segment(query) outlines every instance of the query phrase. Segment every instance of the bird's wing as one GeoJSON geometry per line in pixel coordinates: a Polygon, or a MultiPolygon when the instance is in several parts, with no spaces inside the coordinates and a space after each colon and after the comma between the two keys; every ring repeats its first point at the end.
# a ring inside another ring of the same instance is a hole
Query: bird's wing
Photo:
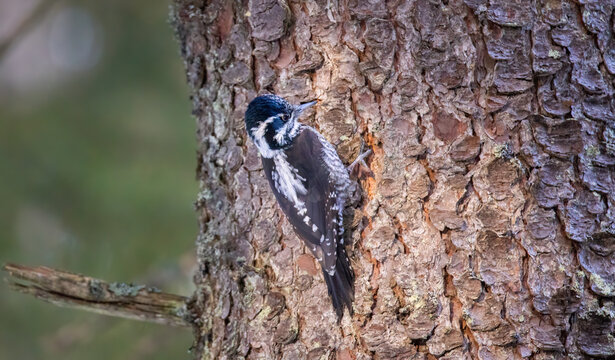
{"type": "Polygon", "coordinates": [[[285,150],[285,159],[293,172],[304,186],[305,191],[296,191],[296,198],[300,201],[299,205],[284,194],[284,190],[280,188],[279,179],[275,179],[283,171],[281,164],[274,159],[263,158],[263,165],[268,179],[279,205],[294,228],[296,233],[301,237],[325,270],[330,272],[335,269],[338,245],[342,237],[343,228],[341,218],[342,205],[339,201],[335,180],[332,176],[330,168],[323,160],[323,144],[318,133],[308,127],[304,127],[298,136],[294,139],[291,147],[285,150]]]}

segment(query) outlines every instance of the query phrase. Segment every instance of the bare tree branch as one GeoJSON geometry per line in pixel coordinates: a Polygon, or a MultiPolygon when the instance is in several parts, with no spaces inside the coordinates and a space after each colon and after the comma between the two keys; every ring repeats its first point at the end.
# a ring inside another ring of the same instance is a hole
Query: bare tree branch
{"type": "Polygon", "coordinates": [[[13,264],[6,264],[3,268],[9,275],[8,281],[12,289],[58,306],[76,308],[106,315],[179,327],[190,327],[191,323],[187,316],[186,305],[188,298],[182,296],[161,292],[157,289],[144,286],[121,283],[108,283],[98,279],[41,266],[35,267],[13,264]]]}

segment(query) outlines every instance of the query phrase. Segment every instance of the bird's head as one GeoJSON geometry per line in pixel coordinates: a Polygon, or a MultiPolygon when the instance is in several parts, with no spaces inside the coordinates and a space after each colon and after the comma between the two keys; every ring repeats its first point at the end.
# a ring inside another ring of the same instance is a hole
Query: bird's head
{"type": "Polygon", "coordinates": [[[268,152],[283,149],[289,146],[296,135],[299,125],[297,121],[300,114],[306,109],[316,103],[316,101],[306,103],[298,105],[291,105],[284,99],[276,95],[267,94],[259,96],[252,100],[248,106],[245,115],[245,120],[247,133],[254,142],[263,156],[268,158],[268,152]]]}

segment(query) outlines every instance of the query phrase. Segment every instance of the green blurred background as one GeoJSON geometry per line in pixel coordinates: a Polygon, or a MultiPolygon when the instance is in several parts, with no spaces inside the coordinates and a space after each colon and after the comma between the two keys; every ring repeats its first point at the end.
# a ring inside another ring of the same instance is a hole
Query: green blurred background
{"type": "MultiPolygon", "coordinates": [[[[198,187],[194,179],[195,137],[183,67],[168,19],[169,5],[166,1],[85,0],[81,1],[57,1],[36,20],[31,28],[13,41],[8,51],[0,56],[0,261],[49,266],[89,275],[109,281],[129,281],[157,286],[165,291],[188,295],[193,291],[191,277],[194,267],[193,242],[198,228],[192,206],[198,187]]],[[[80,311],[59,308],[8,291],[6,283],[0,283],[0,359],[187,359],[192,337],[190,331],[100,316],[80,311]]],[[[37,4],[38,0],[0,0],[0,42],[5,41],[37,4]]]]}

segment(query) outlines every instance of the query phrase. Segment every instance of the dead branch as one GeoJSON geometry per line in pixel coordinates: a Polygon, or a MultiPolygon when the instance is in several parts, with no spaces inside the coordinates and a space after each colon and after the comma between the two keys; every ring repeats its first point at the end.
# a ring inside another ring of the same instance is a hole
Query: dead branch
{"type": "Polygon", "coordinates": [[[188,298],[179,295],[164,293],[157,289],[145,286],[114,282],[110,283],[94,278],[41,266],[33,267],[15,264],[6,264],[2,269],[9,274],[8,283],[12,289],[58,306],[76,308],[106,315],[179,327],[190,327],[191,323],[186,309],[188,298]]]}

